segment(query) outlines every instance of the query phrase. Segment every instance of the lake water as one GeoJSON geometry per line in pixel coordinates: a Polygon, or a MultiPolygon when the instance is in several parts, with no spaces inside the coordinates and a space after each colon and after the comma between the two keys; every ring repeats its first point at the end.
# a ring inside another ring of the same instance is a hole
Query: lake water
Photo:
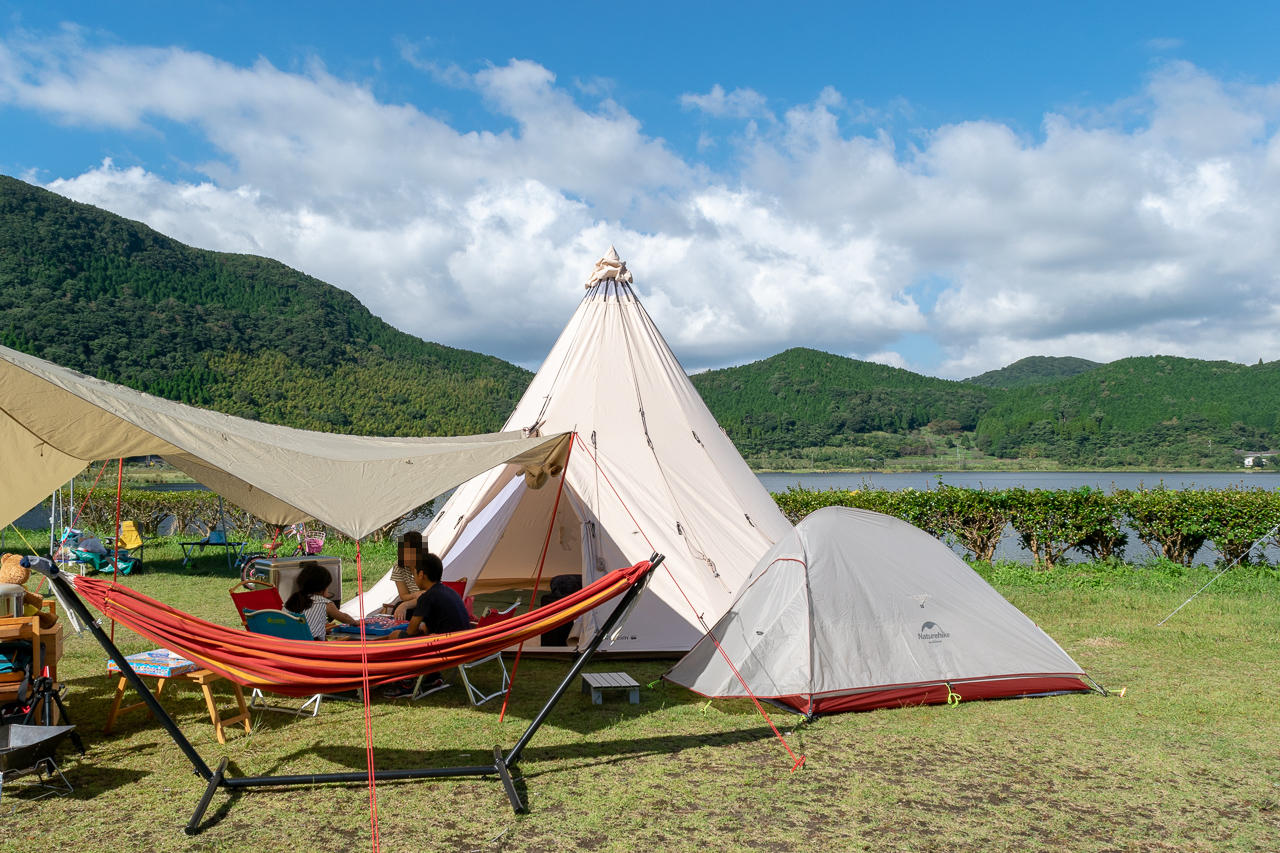
{"type": "MultiPolygon", "coordinates": [[[[1202,473],[1116,472],[1012,472],[953,471],[924,473],[760,473],[757,477],[770,492],[783,492],[793,486],[819,490],[872,488],[890,490],[935,488],[939,482],[958,487],[1000,489],[1015,487],[1053,489],[1064,489],[1089,486],[1105,490],[1155,487],[1161,483],[1172,489],[1219,489],[1234,486],[1273,489],[1280,488],[1280,472],[1208,472],[1202,473]]],[[[996,558],[1029,561],[1030,554],[1021,548],[1012,529],[1008,528],[997,550],[996,558]]],[[[15,523],[22,529],[39,529],[48,527],[48,510],[34,508],[15,523]]],[[[1148,551],[1133,532],[1129,530],[1130,538],[1126,556],[1134,560],[1142,558],[1148,551]]],[[[182,491],[203,489],[199,484],[157,484],[143,487],[155,491],[182,491]]],[[[1197,562],[1211,563],[1215,555],[1207,547],[1201,551],[1197,562]]],[[[1267,556],[1273,560],[1280,556],[1274,549],[1268,549],[1267,556]]],[[[1072,553],[1077,559],[1083,555],[1072,553]]]]}
{"type": "Polygon", "coordinates": [[[1206,472],[1202,473],[1170,472],[1029,472],[955,471],[920,473],[763,473],[756,475],[770,492],[783,492],[796,485],[809,489],[867,489],[901,490],[906,488],[923,489],[936,487],[940,477],[942,483],[956,487],[1001,489],[1019,487],[1030,489],[1066,489],[1089,486],[1109,491],[1116,489],[1134,489],[1144,485],[1149,488],[1162,484],[1171,489],[1219,489],[1234,486],[1273,489],[1280,488],[1280,472],[1206,472]]]}

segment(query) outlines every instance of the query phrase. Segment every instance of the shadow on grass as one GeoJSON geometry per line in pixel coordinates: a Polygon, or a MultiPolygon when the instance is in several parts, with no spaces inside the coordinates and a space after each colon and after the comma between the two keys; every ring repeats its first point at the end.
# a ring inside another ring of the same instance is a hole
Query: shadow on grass
{"type": "MultiPolygon", "coordinates": [[[[671,735],[537,747],[532,745],[524,751],[521,762],[558,762],[560,766],[521,775],[533,778],[586,767],[618,764],[624,761],[645,756],[677,754],[686,750],[712,746],[726,746],[768,740],[774,735],[766,726],[702,735],[671,735]]],[[[477,745],[468,747],[471,752],[460,752],[458,748],[443,750],[376,749],[375,768],[385,770],[488,765],[492,759],[492,747],[477,745]]],[[[318,741],[307,747],[303,747],[276,758],[269,767],[247,774],[233,761],[228,767],[238,775],[270,776],[284,766],[290,765],[289,775],[336,772],[330,769],[300,770],[291,765],[318,754],[328,762],[357,771],[365,771],[367,755],[363,747],[322,745],[318,741]]],[[[520,735],[512,731],[511,744],[504,745],[504,752],[520,735]]]]}

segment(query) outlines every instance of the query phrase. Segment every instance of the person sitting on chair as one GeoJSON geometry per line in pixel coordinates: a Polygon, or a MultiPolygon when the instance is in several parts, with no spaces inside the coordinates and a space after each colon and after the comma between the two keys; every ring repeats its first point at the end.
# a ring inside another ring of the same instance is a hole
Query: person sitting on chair
{"type": "Polygon", "coordinates": [[[398,546],[397,562],[390,573],[398,592],[398,601],[394,603],[392,613],[396,620],[407,619],[414,607],[416,600],[422,591],[415,579],[417,567],[426,553],[421,533],[417,531],[407,531],[398,546]]]}
{"type": "MultiPolygon", "coordinates": [[[[443,563],[436,554],[426,553],[416,568],[415,583],[422,590],[416,599],[408,626],[402,631],[393,631],[387,638],[392,639],[458,632],[472,629],[470,617],[462,598],[457,592],[441,583],[443,572],[443,563]]],[[[415,679],[409,678],[389,688],[383,693],[386,698],[401,698],[413,695],[415,679]]],[[[426,689],[444,685],[438,672],[425,675],[422,680],[426,689]]]]}
{"type": "Polygon", "coordinates": [[[333,579],[329,570],[315,561],[305,561],[300,564],[300,570],[296,582],[296,590],[285,603],[285,609],[303,616],[315,640],[325,640],[327,623],[333,620],[349,625],[357,625],[358,621],[342,612],[328,597],[328,591],[333,579]]]}

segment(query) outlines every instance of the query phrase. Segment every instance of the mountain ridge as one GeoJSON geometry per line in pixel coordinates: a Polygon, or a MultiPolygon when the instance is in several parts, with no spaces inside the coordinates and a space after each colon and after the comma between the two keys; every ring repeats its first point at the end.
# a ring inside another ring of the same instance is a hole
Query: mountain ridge
{"type": "Polygon", "coordinates": [[[0,343],[82,372],[172,399],[303,428],[395,435],[483,432],[499,429],[533,374],[494,357],[427,342],[397,330],[368,311],[353,295],[271,259],[191,248],[139,223],[0,175],[0,343]]]}

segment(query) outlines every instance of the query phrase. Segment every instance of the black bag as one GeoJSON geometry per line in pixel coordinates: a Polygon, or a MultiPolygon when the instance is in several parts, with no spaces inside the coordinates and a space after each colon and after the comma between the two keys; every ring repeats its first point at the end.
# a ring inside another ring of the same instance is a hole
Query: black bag
{"type": "MultiPolygon", "coordinates": [[[[543,594],[540,599],[540,606],[544,607],[575,593],[582,589],[582,580],[580,575],[572,575],[566,574],[553,577],[549,584],[550,592],[543,594]]],[[[544,632],[541,636],[541,643],[542,647],[553,646],[564,646],[568,644],[568,639],[573,625],[572,621],[557,628],[544,632]]]]}

